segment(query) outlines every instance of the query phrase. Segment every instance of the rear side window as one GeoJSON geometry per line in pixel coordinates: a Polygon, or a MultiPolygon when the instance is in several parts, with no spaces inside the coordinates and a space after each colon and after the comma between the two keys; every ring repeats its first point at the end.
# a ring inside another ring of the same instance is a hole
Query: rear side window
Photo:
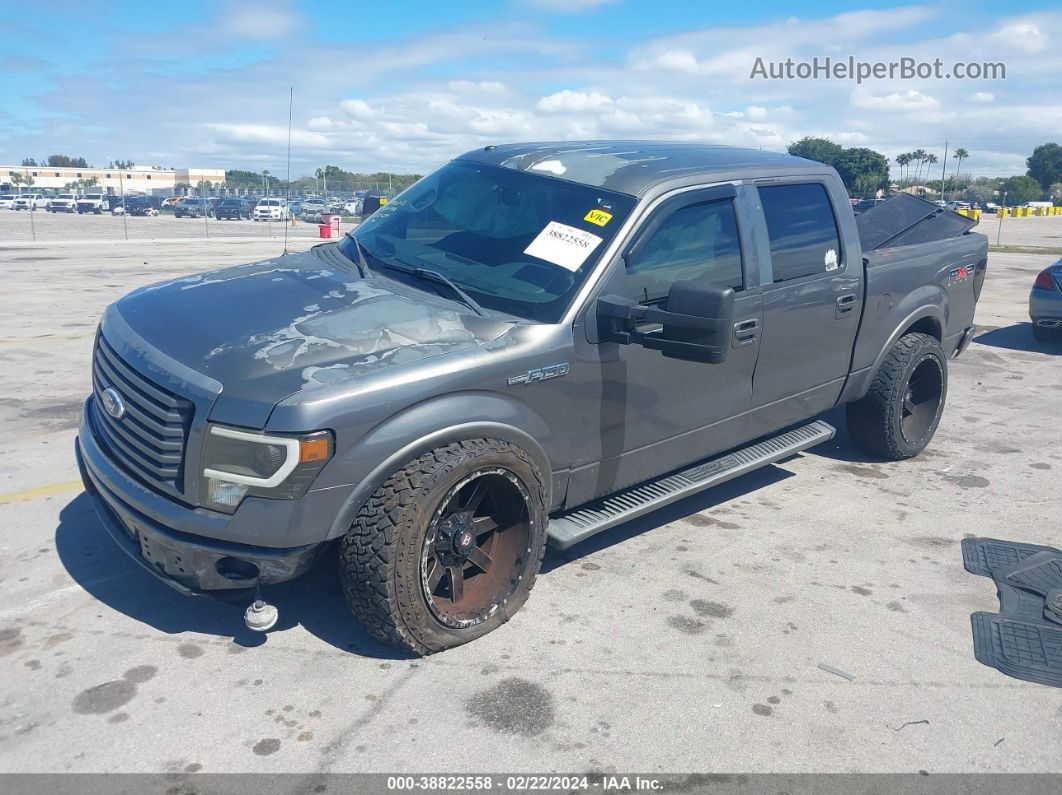
{"type": "Polygon", "coordinates": [[[759,194],[766,218],[773,270],[773,281],[777,283],[834,270],[839,267],[840,247],[836,220],[825,187],[818,183],[759,187],[759,194]]]}
{"type": "Polygon", "coordinates": [[[654,302],[664,298],[675,281],[695,279],[714,286],[731,287],[737,292],[743,288],[740,243],[732,200],[724,199],[687,206],[675,211],[655,230],[647,241],[626,263],[627,296],[641,302],[654,302]]]}

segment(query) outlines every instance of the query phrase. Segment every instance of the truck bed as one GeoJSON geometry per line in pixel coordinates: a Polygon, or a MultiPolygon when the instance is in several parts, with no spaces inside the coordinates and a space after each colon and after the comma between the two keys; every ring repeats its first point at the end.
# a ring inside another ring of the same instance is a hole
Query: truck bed
{"type": "Polygon", "coordinates": [[[967,328],[973,325],[975,305],[983,282],[987,265],[987,238],[982,234],[967,232],[954,237],[909,245],[869,250],[862,253],[865,272],[865,300],[860,328],[854,348],[850,384],[857,392],[898,336],[913,326],[939,337],[945,353],[952,355],[967,328]]]}

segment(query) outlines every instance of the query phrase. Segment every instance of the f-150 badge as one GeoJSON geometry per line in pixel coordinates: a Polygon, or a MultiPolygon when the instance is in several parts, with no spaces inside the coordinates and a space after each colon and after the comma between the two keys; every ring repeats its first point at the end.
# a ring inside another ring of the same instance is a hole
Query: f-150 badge
{"type": "Polygon", "coordinates": [[[534,369],[520,375],[510,377],[506,380],[509,385],[524,384],[530,384],[538,381],[542,381],[568,374],[570,367],[569,363],[565,362],[534,369]]]}

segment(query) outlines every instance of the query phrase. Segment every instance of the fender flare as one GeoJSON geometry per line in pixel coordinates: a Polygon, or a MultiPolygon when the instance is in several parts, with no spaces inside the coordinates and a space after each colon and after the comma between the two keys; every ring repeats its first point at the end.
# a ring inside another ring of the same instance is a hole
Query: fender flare
{"type": "Polygon", "coordinates": [[[937,304],[927,304],[913,310],[898,323],[883,345],[870,366],[850,375],[847,383],[837,403],[849,403],[864,397],[881,365],[895,344],[906,331],[919,322],[927,319],[932,322],[936,338],[942,341],[946,324],[944,307],[937,304]]]}
{"type": "Polygon", "coordinates": [[[931,320],[936,331],[935,336],[939,342],[943,340],[943,331],[945,327],[944,313],[942,307],[934,305],[920,307],[902,320],[891,334],[878,354],[871,368],[871,373],[876,373],[887,355],[895,344],[904,334],[907,330],[920,321],[927,319],[931,320]]]}
{"type": "Polygon", "coordinates": [[[357,512],[366,501],[393,473],[412,460],[429,451],[451,443],[481,438],[498,439],[518,446],[531,456],[542,472],[546,491],[543,497],[547,511],[552,503],[552,480],[549,458],[540,444],[527,432],[508,424],[491,421],[474,421],[441,428],[408,443],[395,451],[375,466],[360,482],[353,485],[351,492],[333,521],[325,540],[332,540],[346,533],[357,512]]]}

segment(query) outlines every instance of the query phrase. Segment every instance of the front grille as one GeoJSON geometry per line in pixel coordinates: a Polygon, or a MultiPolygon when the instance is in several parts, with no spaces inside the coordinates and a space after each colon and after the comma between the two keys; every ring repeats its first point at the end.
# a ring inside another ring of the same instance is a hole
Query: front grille
{"type": "Polygon", "coordinates": [[[123,362],[103,336],[99,334],[93,358],[94,427],[100,440],[114,461],[132,475],[146,484],[169,493],[182,493],[185,443],[193,412],[193,404],[150,381],[123,362]],[[103,409],[102,394],[108,388],[114,389],[122,398],[126,411],[122,419],[115,419],[103,409]]]}

